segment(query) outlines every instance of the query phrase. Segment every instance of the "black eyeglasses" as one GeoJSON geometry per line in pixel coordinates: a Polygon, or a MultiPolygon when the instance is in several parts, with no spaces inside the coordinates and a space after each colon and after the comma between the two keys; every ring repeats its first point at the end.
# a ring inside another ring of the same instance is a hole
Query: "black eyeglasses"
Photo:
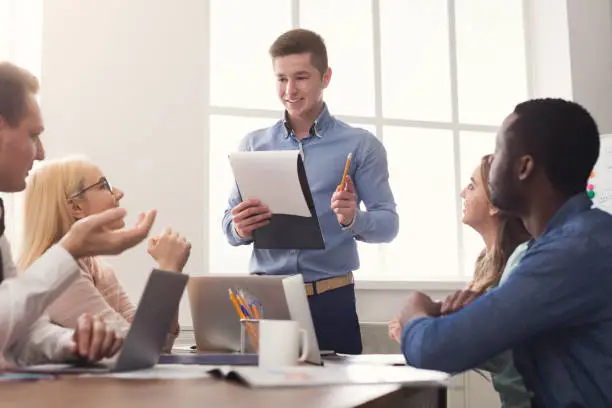
{"type": "Polygon", "coordinates": [[[101,177],[99,181],[84,188],[69,197],[70,199],[80,196],[85,193],[85,192],[95,188],[99,187],[112,193],[112,187],[106,178],[107,177],[101,177]]]}

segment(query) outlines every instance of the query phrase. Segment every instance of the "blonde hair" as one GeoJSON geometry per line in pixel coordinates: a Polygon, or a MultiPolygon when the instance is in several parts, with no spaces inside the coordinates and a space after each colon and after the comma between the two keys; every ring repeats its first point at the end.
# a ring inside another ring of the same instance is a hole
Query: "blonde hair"
{"type": "Polygon", "coordinates": [[[25,270],[64,236],[75,222],[69,211],[67,199],[84,188],[84,178],[87,170],[97,167],[86,158],[78,156],[73,156],[61,159],[47,161],[30,174],[25,191],[25,201],[23,238],[19,263],[21,270],[25,270]]]}

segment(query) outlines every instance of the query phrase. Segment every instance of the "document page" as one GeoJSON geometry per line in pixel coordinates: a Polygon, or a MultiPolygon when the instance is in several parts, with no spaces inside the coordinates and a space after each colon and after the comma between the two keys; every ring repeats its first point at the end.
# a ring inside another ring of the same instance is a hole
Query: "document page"
{"type": "Polygon", "coordinates": [[[298,174],[298,149],[289,151],[255,151],[230,153],[229,159],[237,185],[243,201],[250,199],[257,199],[267,206],[273,214],[281,214],[305,217],[312,217],[302,190],[298,174]]]}

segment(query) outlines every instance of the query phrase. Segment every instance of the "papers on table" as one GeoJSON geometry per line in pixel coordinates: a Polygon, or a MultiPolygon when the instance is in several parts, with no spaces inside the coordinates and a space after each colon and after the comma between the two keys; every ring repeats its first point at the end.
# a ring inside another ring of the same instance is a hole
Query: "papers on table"
{"type": "MultiPolygon", "coordinates": [[[[159,364],[151,368],[125,372],[88,373],[79,376],[84,377],[96,377],[132,380],[182,380],[205,379],[211,377],[237,381],[246,386],[254,388],[285,387],[314,387],[318,386],[384,384],[447,386],[450,374],[438,371],[419,369],[409,366],[393,366],[387,364],[396,362],[396,358],[370,358],[368,363],[365,358],[362,363],[352,364],[333,363],[322,366],[303,365],[277,368],[262,368],[255,366],[205,365],[187,364],[159,364]]],[[[51,379],[55,377],[35,373],[37,367],[29,367],[31,373],[8,373],[5,381],[18,381],[38,379],[51,379]]],[[[48,372],[53,368],[59,371],[62,365],[38,366],[38,370],[48,372]]]]}
{"type": "Polygon", "coordinates": [[[0,383],[5,382],[21,382],[28,381],[49,380],[53,380],[59,377],[49,374],[39,373],[15,372],[0,372],[0,383]]]}
{"type": "Polygon", "coordinates": [[[151,368],[147,369],[125,372],[94,375],[97,377],[107,377],[121,379],[126,379],[149,380],[153,379],[164,380],[177,380],[198,379],[210,377],[207,372],[209,368],[201,366],[176,364],[166,364],[162,365],[157,365],[151,368]]]}
{"type": "Polygon", "coordinates": [[[377,365],[400,366],[405,366],[406,362],[405,357],[401,354],[372,354],[352,355],[338,354],[333,356],[329,356],[324,358],[325,363],[336,364],[362,364],[377,365]]]}
{"type": "Polygon", "coordinates": [[[364,364],[344,366],[334,364],[325,367],[311,366],[305,366],[287,367],[275,369],[267,369],[256,367],[220,367],[209,372],[217,378],[224,378],[236,380],[248,386],[256,388],[261,387],[304,387],[337,385],[396,384],[428,384],[445,386],[450,377],[449,374],[437,371],[419,369],[408,366],[403,367],[380,365],[368,365],[364,364]]]}

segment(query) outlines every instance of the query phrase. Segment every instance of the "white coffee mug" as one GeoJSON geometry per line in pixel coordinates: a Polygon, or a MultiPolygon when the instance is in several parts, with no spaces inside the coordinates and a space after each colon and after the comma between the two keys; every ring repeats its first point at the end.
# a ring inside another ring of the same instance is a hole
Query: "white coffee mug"
{"type": "Polygon", "coordinates": [[[284,320],[259,320],[259,366],[268,368],[275,367],[294,366],[306,360],[309,350],[308,338],[305,330],[300,328],[298,321],[284,320]],[[303,353],[299,355],[300,345],[303,353]]]}

